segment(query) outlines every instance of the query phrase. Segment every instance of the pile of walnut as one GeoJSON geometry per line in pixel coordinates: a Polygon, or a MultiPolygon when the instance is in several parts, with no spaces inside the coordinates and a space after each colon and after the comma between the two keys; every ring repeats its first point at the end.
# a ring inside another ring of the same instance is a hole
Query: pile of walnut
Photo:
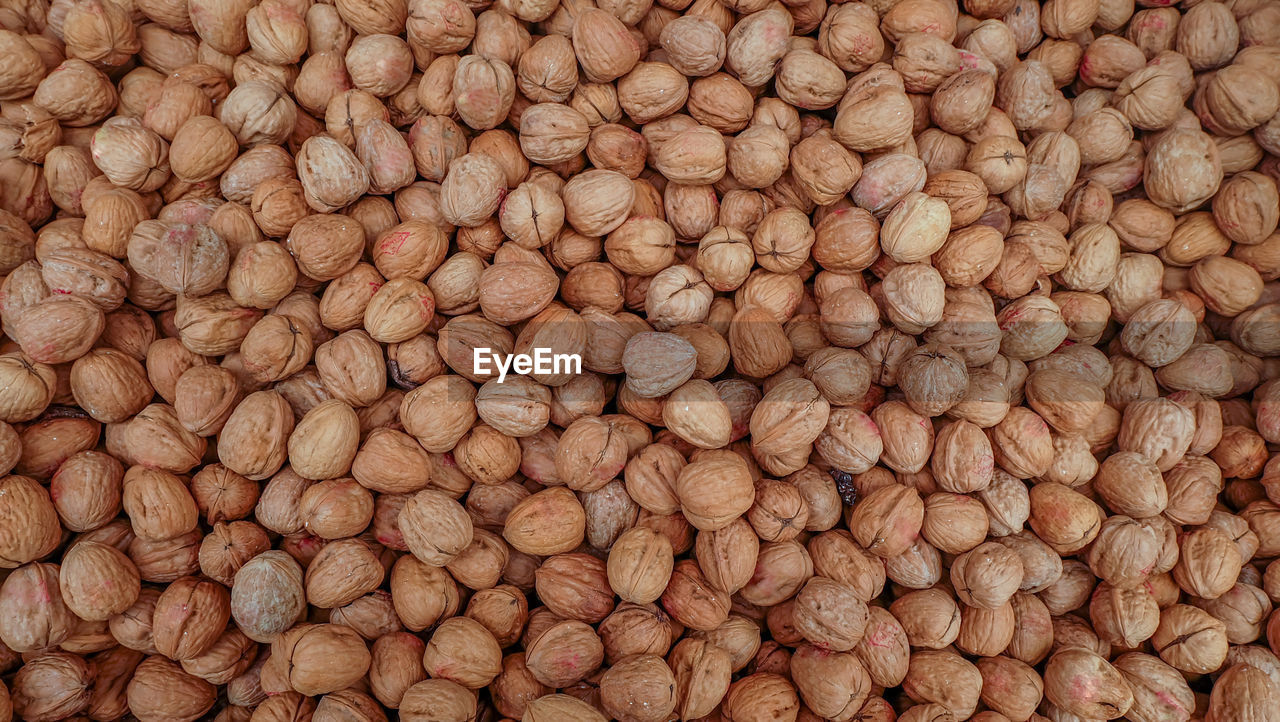
{"type": "Polygon", "coordinates": [[[1277,722],[1280,706],[1280,384],[1280,0],[962,0],[332,0],[0,0],[0,720],[535,722],[713,720],[1277,722]],[[583,368],[505,377],[473,367],[476,352],[506,357],[538,350],[580,357],[583,368]]]}

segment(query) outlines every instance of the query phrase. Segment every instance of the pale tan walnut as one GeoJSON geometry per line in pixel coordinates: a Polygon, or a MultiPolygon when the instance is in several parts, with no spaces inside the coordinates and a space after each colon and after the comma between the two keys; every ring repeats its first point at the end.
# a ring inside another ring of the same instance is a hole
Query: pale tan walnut
{"type": "Polygon", "coordinates": [[[295,622],[306,606],[302,569],[282,550],[267,551],[248,561],[236,572],[231,589],[231,610],[238,627],[255,641],[268,642],[295,622]]]}
{"type": "Polygon", "coordinates": [[[234,521],[230,523],[215,522],[210,534],[201,542],[199,557],[201,571],[225,586],[231,586],[235,573],[249,560],[270,548],[270,542],[265,531],[253,522],[243,521],[234,521]]]}
{"type": "Polygon", "coordinates": [[[406,431],[415,437],[425,450],[434,453],[443,453],[449,451],[469,428],[476,418],[474,402],[475,388],[462,377],[450,375],[441,375],[431,379],[405,396],[401,406],[401,417],[406,431]]]}
{"type": "Polygon", "coordinates": [[[836,63],[815,51],[807,50],[793,50],[784,55],[776,71],[775,85],[779,98],[799,108],[810,110],[819,110],[833,107],[843,96],[846,85],[845,75],[836,63]]]}
{"type": "Polygon", "coordinates": [[[219,287],[225,279],[230,263],[229,250],[225,242],[208,226],[168,224],[158,220],[139,222],[128,242],[128,256],[131,267],[139,274],[153,281],[169,292],[189,296],[204,296],[219,287]]]}
{"type": "Polygon", "coordinates": [[[502,385],[492,379],[483,385],[477,395],[477,412],[486,423],[505,434],[517,437],[531,436],[545,427],[550,418],[552,397],[549,389],[523,375],[507,379],[502,385]]]}
{"type": "Polygon", "coordinates": [[[862,167],[860,160],[833,139],[829,132],[819,132],[801,141],[792,148],[789,162],[793,177],[812,201],[821,205],[831,205],[851,189],[861,175],[862,167]]]}
{"type": "Polygon", "coordinates": [[[725,33],[711,19],[690,15],[675,18],[664,26],[659,36],[659,43],[668,55],[668,62],[685,76],[702,77],[716,72],[724,61],[726,50],[725,33]]]}
{"type": "Polygon", "coordinates": [[[599,417],[583,416],[572,421],[562,435],[555,451],[554,461],[556,477],[576,491],[589,492],[598,490],[610,482],[624,467],[628,450],[626,438],[618,433],[614,425],[599,417]]]}
{"type": "Polygon", "coordinates": [[[180,128],[187,120],[212,113],[211,100],[202,89],[191,83],[171,80],[162,87],[159,98],[148,107],[142,118],[143,125],[157,133],[163,139],[171,142],[180,128]]]}
{"type": "Polygon", "coordinates": [[[119,99],[116,89],[102,72],[86,61],[77,59],[68,59],[51,71],[39,83],[32,98],[34,103],[66,126],[84,127],[102,121],[111,113],[119,99]]]}
{"type": "Polygon", "coordinates": [[[678,699],[677,711],[683,716],[693,718],[700,712],[714,709],[727,691],[730,683],[731,661],[728,652],[705,640],[686,638],[676,644],[668,658],[677,685],[678,699]]]}
{"type": "Polygon", "coordinates": [[[653,276],[670,266],[675,257],[676,242],[674,230],[666,221],[652,216],[643,215],[631,217],[610,233],[605,242],[604,249],[611,264],[622,272],[642,276],[653,276]]]}
{"type": "MultiPolygon", "coordinates": [[[[471,690],[447,679],[427,679],[408,686],[403,692],[398,707],[403,715],[435,716],[445,720],[466,720],[475,716],[477,703],[476,698],[471,690]]],[[[575,702],[574,698],[566,698],[575,702]]]]}
{"type": "MultiPolygon", "coordinates": [[[[1264,243],[1274,230],[1274,222],[1280,221],[1280,214],[1276,210],[1280,203],[1271,201],[1277,195],[1275,182],[1259,173],[1245,171],[1234,175],[1223,182],[1213,200],[1213,212],[1216,223],[1229,238],[1244,246],[1252,246],[1264,243]]],[[[1236,254],[1250,252],[1248,248],[1236,248],[1236,254]]]]}
{"type": "Polygon", "coordinates": [[[1183,54],[1196,70],[1205,70],[1225,65],[1234,54],[1239,42],[1239,29],[1236,19],[1226,5],[1221,3],[1210,3],[1201,8],[1193,8],[1186,13],[1178,24],[1176,35],[1176,47],[1179,53],[1183,54]]]}
{"type": "Polygon", "coordinates": [[[959,402],[968,388],[969,379],[963,356],[952,347],[939,343],[928,343],[917,348],[903,360],[899,373],[899,385],[905,395],[907,403],[917,412],[927,416],[937,416],[947,411],[959,402]]]}
{"type": "Polygon", "coordinates": [[[63,19],[62,32],[69,56],[108,66],[123,66],[132,55],[138,52],[141,46],[128,8],[109,0],[88,0],[72,4],[63,19]]]}
{"type": "Polygon", "coordinates": [[[787,51],[787,39],[794,27],[794,19],[779,7],[752,13],[747,19],[734,25],[727,35],[727,48],[725,66],[736,73],[745,86],[754,87],[764,85],[773,77],[776,66],[787,51]]]}
{"type": "Polygon", "coordinates": [[[868,619],[867,607],[857,596],[853,588],[840,582],[819,576],[809,580],[796,596],[792,622],[798,631],[811,643],[839,652],[850,651],[862,640],[868,619]]]}
{"type": "Polygon", "coordinates": [[[374,340],[384,343],[402,342],[414,337],[426,329],[433,316],[435,308],[434,297],[429,288],[421,282],[410,278],[396,278],[382,285],[374,294],[364,311],[364,328],[374,340]]]}
{"type": "Polygon", "coordinates": [[[92,621],[105,620],[128,609],[138,597],[140,587],[139,570],[122,551],[106,544],[86,540],[78,543],[63,556],[59,580],[63,598],[69,609],[80,618],[92,621]]]}
{"type": "Polygon", "coordinates": [[[850,519],[857,522],[855,538],[868,551],[877,556],[886,558],[896,556],[906,550],[923,523],[924,505],[919,495],[914,489],[894,484],[877,489],[859,501],[850,519]]]}
{"type": "Polygon", "coordinates": [[[463,552],[472,541],[473,525],[460,504],[442,493],[428,489],[416,493],[400,512],[399,527],[405,538],[406,543],[417,558],[434,566],[443,566],[463,552]]]}
{"type": "Polygon", "coordinates": [[[158,656],[152,656],[142,661],[134,671],[126,689],[126,699],[130,710],[140,719],[196,720],[209,711],[216,702],[217,688],[212,684],[189,673],[176,663],[158,656]]]}
{"type": "Polygon", "coordinates": [[[800,707],[800,701],[795,689],[787,679],[777,674],[758,672],[742,678],[731,685],[723,703],[726,713],[733,719],[752,719],[758,714],[760,719],[776,718],[787,719],[797,714],[800,707]]]}
{"type": "Polygon", "coordinates": [[[1054,98],[1054,83],[1048,67],[1036,60],[1028,60],[1014,66],[1001,75],[996,91],[995,102],[1008,116],[1013,125],[1019,129],[1033,128],[1044,122],[1052,112],[1051,105],[1054,98]]]}
{"type": "Polygon", "coordinates": [[[0,47],[4,48],[5,57],[10,58],[11,62],[4,67],[3,74],[0,78],[0,96],[7,100],[27,97],[36,89],[48,70],[39,54],[23,35],[6,28],[0,35],[0,47]]]}
{"type": "Polygon", "coordinates": [[[394,95],[409,84],[414,67],[414,58],[411,48],[405,40],[393,34],[384,33],[360,34],[352,42],[345,55],[346,69],[356,87],[381,98],[394,95]]]}
{"type": "Polygon", "coordinates": [[[429,674],[455,682],[470,689],[478,689],[489,684],[502,668],[502,654],[498,647],[498,643],[484,626],[468,617],[454,617],[437,627],[426,645],[426,651],[422,660],[429,674]]]}
{"type": "Polygon", "coordinates": [[[91,147],[94,162],[115,185],[142,192],[155,191],[169,179],[168,143],[134,119],[118,117],[110,119],[94,134],[91,147]]]}
{"type": "Polygon", "coordinates": [[[816,439],[826,425],[830,409],[829,404],[812,383],[804,379],[789,379],[775,386],[767,392],[752,413],[750,424],[752,443],[757,451],[768,454],[784,453],[790,449],[802,447],[816,439]]]}
{"type": "Polygon", "coordinates": [[[323,539],[339,539],[354,536],[365,530],[374,515],[374,498],[365,488],[350,478],[324,480],[307,487],[299,501],[298,511],[306,529],[323,539]]]}
{"type": "Polygon", "coordinates": [[[448,172],[441,186],[440,195],[440,207],[445,219],[457,226],[475,227],[480,225],[495,213],[506,190],[505,175],[497,161],[484,154],[470,153],[450,162],[448,172]]]}
{"type": "Polygon", "coordinates": [[[995,135],[980,139],[969,151],[964,164],[966,170],[979,176],[991,192],[1006,192],[1022,182],[1028,170],[1025,147],[1014,137],[995,135]]]}
{"type": "Polygon", "coordinates": [[[525,247],[540,248],[554,239],[562,229],[565,219],[564,202],[557,193],[543,185],[525,182],[518,185],[504,198],[499,210],[499,220],[503,231],[509,238],[525,247]]]}
{"type": "Polygon", "coordinates": [[[1166,66],[1151,64],[1132,73],[1124,79],[1118,87],[1113,102],[1116,108],[1121,111],[1135,128],[1146,130],[1163,130],[1173,125],[1183,107],[1180,99],[1185,97],[1182,87],[1183,71],[1190,71],[1189,67],[1181,56],[1172,56],[1181,59],[1181,68],[1177,62],[1171,62],[1166,66]]]}
{"type": "Polygon", "coordinates": [[[66,247],[42,251],[40,262],[41,276],[51,295],[74,295],[85,299],[100,307],[105,312],[114,311],[124,302],[127,291],[128,273],[122,265],[104,254],[84,248],[66,247]]]}
{"type": "Polygon", "coordinates": [[[673,391],[691,378],[696,367],[697,350],[685,339],[673,333],[648,332],[633,335],[627,343],[621,359],[626,375],[626,385],[636,394],[646,398],[662,397],[673,391]]]}
{"type": "Polygon", "coordinates": [[[345,688],[365,675],[372,659],[363,640],[351,628],[333,624],[303,624],[296,625],[272,641],[272,654],[263,671],[264,678],[269,674],[277,674],[289,687],[303,694],[319,695],[345,688]]]}
{"type": "Polygon", "coordinates": [[[680,470],[687,462],[673,447],[666,444],[650,444],[639,451],[626,466],[624,474],[628,495],[643,508],[661,514],[672,514],[679,510],[679,502],[674,490],[676,479],[680,470]]]}
{"type": "Polygon", "coordinates": [[[0,488],[6,489],[5,500],[0,507],[0,513],[7,521],[5,525],[6,533],[0,537],[0,562],[6,568],[15,568],[25,563],[36,560],[49,554],[55,546],[60,527],[57,513],[47,491],[31,478],[15,475],[4,477],[0,482],[0,488]]]}
{"type": "Polygon", "coordinates": [[[766,270],[780,274],[789,273],[796,270],[807,260],[815,239],[815,233],[806,216],[795,208],[781,208],[771,212],[762,219],[751,240],[759,264],[766,270]]]}
{"type": "Polygon", "coordinates": [[[700,125],[677,133],[655,150],[654,167],[671,181],[692,184],[706,184],[715,183],[725,175],[727,161],[725,143],[719,132],[707,126],[700,125]]]}
{"type": "MultiPolygon", "coordinates": [[[[861,208],[841,208],[825,215],[815,226],[815,241],[812,251],[814,260],[833,273],[846,274],[858,272],[870,266],[880,254],[878,239],[879,224],[871,213],[861,208]]],[[[808,139],[799,143],[792,159],[793,164],[803,163],[798,152],[808,139]]],[[[793,167],[793,176],[803,185],[806,172],[793,167]]]]}
{"type": "Polygon", "coordinates": [[[1178,213],[1191,210],[1213,196],[1218,190],[1222,177],[1221,163],[1217,146],[1208,134],[1192,129],[1173,129],[1159,137],[1146,157],[1143,177],[1148,196],[1156,204],[1178,213]]]}
{"type": "Polygon", "coordinates": [[[586,526],[586,516],[581,504],[573,493],[564,487],[550,487],[519,502],[508,514],[503,536],[514,548],[525,553],[545,556],[572,550],[582,541],[586,526]]]}
{"type": "Polygon", "coordinates": [[[1230,591],[1241,564],[1240,551],[1225,532],[1209,527],[1194,530],[1181,539],[1179,560],[1173,571],[1174,578],[1182,588],[1203,599],[1217,599],[1230,591]]]}
{"type": "Polygon", "coordinates": [[[286,248],[280,243],[269,241],[261,241],[241,248],[230,267],[227,278],[227,291],[236,303],[247,308],[270,309],[291,293],[296,285],[298,275],[297,266],[286,248]]]}
{"type": "Polygon", "coordinates": [[[729,619],[730,594],[712,586],[693,560],[682,560],[676,563],[671,579],[661,598],[662,607],[677,621],[694,630],[710,632],[718,628],[729,619]]]}
{"type": "Polygon", "coordinates": [[[288,233],[286,247],[294,257],[300,272],[310,278],[320,281],[332,280],[351,270],[359,261],[365,245],[364,232],[359,223],[343,215],[313,214],[299,220],[288,233]]]}
{"type": "Polygon", "coordinates": [[[830,653],[816,645],[803,645],[792,654],[790,663],[792,676],[800,696],[815,713],[829,719],[838,719],[857,714],[863,709],[870,693],[872,680],[865,666],[855,655],[848,653],[830,653]]]}
{"type": "Polygon", "coordinates": [[[369,181],[368,172],[353,152],[337,140],[327,135],[316,135],[306,140],[298,151],[296,159],[298,177],[303,186],[307,204],[316,211],[330,213],[346,206],[368,191],[369,181]]]}
{"type": "Polygon", "coordinates": [[[910,137],[913,114],[910,102],[903,90],[890,83],[880,84],[871,82],[861,85],[854,85],[840,102],[833,130],[834,138],[851,151],[862,152],[892,148],[910,137]]]}
{"type": "Polygon", "coordinates": [[[1031,511],[1030,524],[1040,538],[1060,553],[1067,553],[1081,549],[1097,536],[1101,519],[1101,510],[1093,501],[1064,485],[1049,482],[1032,487],[1030,494],[1031,511]]]}
{"type": "Polygon", "coordinates": [[[483,271],[480,278],[479,301],[480,309],[489,320],[504,325],[509,325],[535,316],[550,304],[557,288],[558,278],[548,265],[516,261],[494,264],[483,271]]]}
{"type": "MultiPolygon", "coordinates": [[[[614,612],[614,599],[609,587],[605,562],[583,553],[571,553],[553,556],[545,561],[535,574],[535,591],[544,603],[547,610],[561,618],[575,619],[589,623],[600,623],[614,612]]],[[[611,641],[619,641],[606,632],[604,641],[608,649],[611,641]]]]}
{"type": "Polygon", "coordinates": [[[641,47],[628,31],[624,24],[607,11],[589,8],[576,15],[572,27],[573,48],[588,80],[594,83],[605,83],[615,80],[630,71],[641,58],[641,47]]]}
{"type": "Polygon", "coordinates": [[[50,495],[56,500],[54,504],[63,525],[74,531],[89,531],[105,525],[121,511],[121,493],[120,486],[124,471],[123,466],[115,458],[98,451],[83,451],[72,455],[63,462],[50,481],[50,495]]]}
{"type": "MultiPolygon", "coordinates": [[[[661,330],[687,329],[701,323],[706,318],[713,300],[713,291],[700,272],[691,266],[675,265],[662,270],[650,282],[645,299],[646,316],[653,326],[661,330]]],[[[709,342],[698,343],[699,336],[695,332],[689,340],[704,347],[700,352],[703,356],[712,356],[712,351],[706,347],[709,342]]],[[[715,376],[719,372],[706,373],[707,369],[699,369],[699,376],[715,376]]]]}
{"type": "Polygon", "coordinates": [[[670,115],[680,109],[689,97],[689,84],[687,78],[669,64],[661,62],[641,62],[617,82],[619,105],[635,123],[645,124],[670,115]]]}
{"type": "Polygon", "coordinates": [[[1062,318],[1061,309],[1051,299],[1033,295],[1020,298],[1003,308],[997,318],[1005,335],[1001,342],[1001,353],[1017,360],[1029,361],[1049,354],[1067,338],[1069,330],[1062,318]]]}
{"type": "Polygon", "coordinates": [[[683,439],[696,447],[709,449],[720,448],[728,444],[732,434],[732,421],[728,407],[720,397],[711,383],[701,379],[694,379],[686,382],[671,392],[663,406],[663,419],[667,427],[683,439]]]}
{"type": "Polygon", "coordinates": [[[298,117],[297,107],[284,89],[268,82],[255,80],[238,84],[218,107],[217,117],[235,136],[242,145],[277,144],[284,142],[293,131],[298,117]]]}
{"type": "Polygon", "coordinates": [[[358,448],[359,438],[359,422],[354,410],[345,402],[335,399],[330,399],[319,404],[307,412],[298,422],[289,438],[288,445],[289,461],[294,471],[305,478],[314,479],[331,479],[344,475],[348,470],[358,448]]]}
{"type": "Polygon", "coordinates": [[[905,333],[918,334],[935,325],[941,320],[945,303],[945,284],[937,270],[925,263],[911,263],[895,266],[884,278],[880,287],[886,315],[896,328],[905,333]]]}
{"type": "Polygon", "coordinates": [[[1160,299],[1146,304],[1131,315],[1122,332],[1121,339],[1125,349],[1150,366],[1157,367],[1167,365],[1185,353],[1194,340],[1195,326],[1194,318],[1188,309],[1175,301],[1160,299]]]}
{"type": "Polygon", "coordinates": [[[50,298],[22,310],[10,324],[9,333],[18,343],[30,360],[40,363],[58,364],[71,362],[83,356],[102,333],[105,326],[105,319],[100,308],[88,300],[77,296],[61,296],[50,298]]]}
{"type": "Polygon", "coordinates": [[[912,699],[923,702],[929,702],[951,712],[958,718],[971,715],[980,698],[981,676],[977,668],[955,652],[940,650],[927,650],[912,655],[907,676],[903,683],[904,688],[912,699]]]}
{"type": "MultiPolygon", "coordinates": [[[[469,45],[476,32],[475,16],[465,3],[448,0],[444,1],[428,1],[410,2],[410,16],[406,28],[411,42],[435,53],[443,55],[460,51],[469,45]]],[[[393,32],[401,28],[382,29],[378,32],[393,32]]],[[[338,5],[341,9],[345,3],[338,5]]]]}
{"type": "Polygon", "coordinates": [[[1235,259],[1218,256],[1210,256],[1198,262],[1187,276],[1193,289],[1202,298],[1209,309],[1223,316],[1237,316],[1258,301],[1262,292],[1262,280],[1255,269],[1235,259]]]}
{"type": "Polygon", "coordinates": [[[501,123],[511,108],[515,93],[515,77],[511,67],[501,60],[473,54],[461,58],[455,71],[453,79],[455,110],[467,126],[479,130],[491,129],[501,123]]]}
{"type": "Polygon", "coordinates": [[[695,545],[695,553],[699,561],[699,566],[710,585],[727,593],[736,593],[746,586],[754,572],[760,549],[760,540],[747,518],[740,518],[720,529],[699,533],[695,545]]]}
{"type": "Polygon", "coordinates": [[[250,376],[262,383],[280,381],[301,370],[310,359],[313,349],[313,342],[310,333],[305,326],[295,322],[291,317],[273,314],[262,317],[248,332],[239,346],[244,369],[250,376]]]}
{"type": "Polygon", "coordinates": [[[564,184],[562,193],[566,220],[577,231],[588,236],[604,236],[619,227],[627,218],[635,197],[635,188],[626,176],[615,171],[592,169],[576,175],[564,184]]]}
{"type": "Polygon", "coordinates": [[[565,620],[553,624],[534,637],[526,645],[526,659],[530,672],[542,684],[555,687],[567,687],[593,673],[603,661],[603,645],[593,629],[584,623],[574,620],[565,620]]]}
{"type": "Polygon", "coordinates": [[[1111,719],[1122,716],[1128,711],[1133,702],[1133,694],[1124,676],[1101,656],[1082,648],[1071,648],[1056,652],[1048,661],[1045,670],[1045,694],[1048,699],[1070,713],[1106,719],[1111,719]],[[1087,687],[1079,687],[1081,679],[1088,680],[1087,687]]]}
{"type": "Polygon", "coordinates": [[[130,516],[133,529],[140,538],[155,541],[162,541],[176,538],[193,530],[198,523],[199,511],[187,488],[179,477],[162,470],[133,466],[123,476],[123,504],[125,512],[130,516]]]}
{"type": "Polygon", "coordinates": [[[178,129],[170,149],[170,163],[175,176],[183,181],[197,183],[212,180],[228,168],[235,159],[238,147],[235,137],[221,122],[209,116],[197,116],[189,120],[178,129]]]}
{"type": "Polygon", "coordinates": [[[553,34],[537,40],[520,58],[516,72],[517,87],[524,96],[535,102],[564,103],[577,86],[577,62],[570,39],[566,36],[553,34]]]}
{"type": "Polygon", "coordinates": [[[625,601],[637,604],[656,602],[665,588],[673,570],[674,561],[673,552],[670,542],[665,536],[644,527],[635,527],[619,536],[610,551],[607,566],[609,585],[625,601]]]}
{"type": "Polygon", "coordinates": [[[726,458],[702,460],[692,463],[682,469],[676,481],[675,490],[683,511],[690,523],[701,529],[712,531],[723,528],[747,511],[754,503],[754,490],[746,463],[731,456],[726,458]]]}
{"type": "Polygon", "coordinates": [[[1209,714],[1215,719],[1236,716],[1242,717],[1254,714],[1265,714],[1264,710],[1273,708],[1280,703],[1270,671],[1246,663],[1232,665],[1217,680],[1210,696],[1209,705],[1209,714]]]}
{"type": "Polygon", "coordinates": [[[218,451],[220,461],[233,471],[253,480],[265,479],[276,473],[288,458],[287,441],[294,428],[295,417],[291,407],[282,395],[275,391],[261,391],[249,394],[238,404],[224,425],[219,437],[218,451]]]}
{"type": "Polygon", "coordinates": [[[600,682],[601,704],[610,715],[617,719],[633,720],[637,722],[658,722],[667,718],[676,706],[675,676],[661,656],[650,654],[642,654],[629,657],[611,666],[602,676],[600,682]]]}
{"type": "Polygon", "coordinates": [[[316,706],[316,714],[325,716],[332,715],[350,716],[358,719],[375,718],[379,715],[384,714],[382,707],[372,696],[352,689],[347,689],[331,693],[322,698],[316,706]]]}
{"type": "Polygon", "coordinates": [[[1152,8],[1142,10],[1134,14],[1126,33],[1126,37],[1141,49],[1148,58],[1161,51],[1173,48],[1176,30],[1182,15],[1174,8],[1152,8]]]}
{"type": "Polygon", "coordinates": [[[930,116],[939,128],[949,133],[963,135],[977,129],[982,123],[995,97],[995,79],[989,74],[980,70],[962,70],[941,82],[937,87],[930,100],[930,116]]]}
{"type": "Polygon", "coordinates": [[[520,451],[518,441],[484,424],[479,424],[460,439],[454,449],[454,457],[460,471],[480,484],[489,485],[501,484],[517,472],[520,460],[520,451]]]}
{"type": "Polygon", "coordinates": [[[193,577],[184,577],[167,586],[155,603],[152,625],[152,632],[157,651],[172,659],[183,660],[197,657],[208,651],[221,635],[230,617],[230,604],[228,590],[218,583],[193,577]]]}
{"type": "Polygon", "coordinates": [[[735,369],[749,377],[762,378],[780,370],[788,364],[792,356],[790,342],[781,325],[769,310],[753,304],[744,307],[735,313],[729,322],[729,344],[735,369]]]}

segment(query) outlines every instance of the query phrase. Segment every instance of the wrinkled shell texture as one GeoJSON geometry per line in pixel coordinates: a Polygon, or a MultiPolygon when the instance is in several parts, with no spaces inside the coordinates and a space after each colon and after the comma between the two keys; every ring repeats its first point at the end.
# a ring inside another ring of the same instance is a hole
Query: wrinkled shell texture
{"type": "Polygon", "coordinates": [[[1280,722],[1280,2],[1269,0],[0,0],[0,721],[722,722],[1280,722]]]}

